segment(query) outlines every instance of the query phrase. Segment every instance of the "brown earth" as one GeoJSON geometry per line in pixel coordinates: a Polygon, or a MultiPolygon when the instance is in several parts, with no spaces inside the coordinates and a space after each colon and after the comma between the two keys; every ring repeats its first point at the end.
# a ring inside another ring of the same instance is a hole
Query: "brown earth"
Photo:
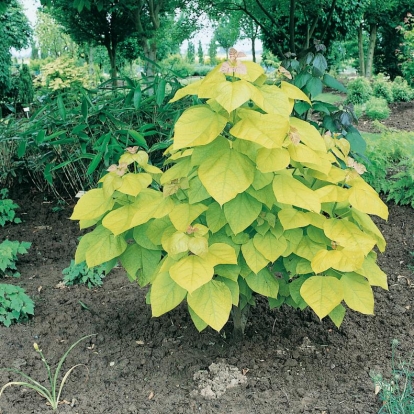
{"type": "MultiPolygon", "coordinates": [[[[69,356],[65,365],[66,369],[77,363],[85,364],[89,370],[88,381],[82,366],[73,372],[63,391],[62,398],[71,404],[62,404],[58,412],[76,414],[148,414],[212,413],[217,414],[270,414],[301,413],[314,414],[377,413],[381,405],[370,376],[371,371],[379,372],[389,378],[391,371],[391,342],[394,338],[400,341],[401,355],[406,356],[413,351],[414,335],[413,312],[414,274],[407,266],[412,260],[409,252],[414,250],[414,217],[412,208],[390,205],[390,221],[376,220],[388,243],[386,253],[379,255],[379,264],[389,277],[389,291],[375,288],[375,316],[366,316],[349,311],[340,330],[328,320],[321,321],[309,310],[302,312],[286,307],[270,311],[265,301],[259,300],[247,326],[245,341],[236,345],[230,342],[231,323],[219,334],[210,329],[198,334],[183,306],[159,318],[151,318],[150,308],[145,304],[146,291],[130,283],[121,269],[116,269],[106,277],[102,288],[89,290],[84,286],[60,289],[56,286],[62,279],[62,269],[68,266],[75,250],[79,233],[77,225],[69,220],[73,204],[58,212],[51,211],[55,204],[44,195],[16,188],[11,189],[11,196],[20,206],[19,214],[24,223],[0,228],[0,241],[6,239],[33,242],[28,255],[21,256],[18,265],[22,277],[6,281],[22,286],[35,302],[35,316],[28,324],[0,328],[0,367],[17,367],[38,380],[46,380],[46,375],[42,363],[33,348],[33,342],[39,343],[49,361],[55,365],[69,346],[82,336],[94,333],[96,337],[78,345],[69,356]],[[239,374],[232,387],[216,399],[207,399],[195,391],[201,379],[206,377],[208,368],[213,363],[218,363],[211,368],[222,372],[210,382],[212,390],[220,382],[222,393],[226,375],[239,374]]],[[[8,388],[0,399],[0,414],[40,414],[52,412],[42,398],[33,391],[15,387],[8,388]]],[[[9,373],[0,371],[0,385],[17,378],[9,373]]],[[[406,113],[398,122],[408,121],[406,113]]]]}
{"type": "MultiPolygon", "coordinates": [[[[391,111],[391,116],[387,119],[380,121],[381,124],[389,128],[399,130],[410,131],[414,131],[414,101],[409,102],[397,102],[389,104],[391,111]]],[[[364,116],[359,119],[358,125],[358,129],[367,132],[379,132],[377,127],[374,126],[372,121],[365,116],[364,116]]]]}

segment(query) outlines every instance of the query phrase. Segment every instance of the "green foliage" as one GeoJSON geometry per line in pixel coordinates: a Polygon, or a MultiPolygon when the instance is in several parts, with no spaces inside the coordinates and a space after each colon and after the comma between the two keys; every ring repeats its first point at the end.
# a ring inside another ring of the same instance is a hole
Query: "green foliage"
{"type": "Polygon", "coordinates": [[[182,58],[179,54],[171,55],[159,63],[162,68],[167,71],[172,71],[175,75],[179,77],[184,78],[188,77],[194,70],[194,66],[188,59],[188,62],[182,58]]]}
{"type": "Polygon", "coordinates": [[[388,81],[383,74],[378,74],[375,78],[372,84],[373,96],[384,99],[389,103],[393,102],[394,100],[392,86],[391,82],[388,81]]]}
{"type": "Polygon", "coordinates": [[[386,195],[388,201],[393,201],[398,204],[414,206],[414,134],[400,131],[395,131],[384,129],[379,138],[367,138],[368,146],[366,155],[370,162],[364,162],[367,168],[366,180],[378,191],[386,195]]]}
{"type": "Polygon", "coordinates": [[[414,50],[414,18],[411,13],[407,13],[407,14],[402,25],[398,26],[397,28],[403,36],[404,42],[399,45],[402,46],[402,49],[397,49],[398,55],[400,62],[402,72],[405,78],[411,86],[414,86],[414,62],[413,58],[414,50]]]}
{"type": "Polygon", "coordinates": [[[16,216],[16,209],[20,207],[10,199],[8,199],[8,189],[4,188],[0,190],[0,226],[3,227],[7,222],[13,223],[17,223],[15,224],[21,223],[21,219],[16,216]]]}
{"type": "Polygon", "coordinates": [[[397,76],[392,83],[392,90],[394,101],[399,102],[404,102],[409,101],[414,98],[414,90],[409,86],[407,81],[400,76],[397,76]]]}
{"type": "Polygon", "coordinates": [[[295,56],[290,53],[287,54],[287,58],[282,62],[276,76],[276,82],[280,81],[280,77],[290,76],[284,72],[284,68],[288,70],[293,79],[292,83],[299,88],[310,98],[310,102],[302,101],[296,102],[294,106],[294,115],[304,120],[310,120],[312,114],[312,119],[318,119],[318,121],[310,121],[317,127],[333,134],[341,134],[349,142],[352,155],[358,154],[363,156],[366,145],[360,133],[353,125],[357,120],[353,111],[353,106],[346,103],[334,105],[323,99],[323,91],[325,87],[344,93],[348,92],[344,85],[326,72],[328,65],[324,55],[325,50],[325,46],[319,43],[315,45],[316,52],[309,52],[298,60],[295,56]]]}
{"type": "Polygon", "coordinates": [[[23,64],[19,74],[18,85],[18,99],[23,105],[27,105],[33,102],[34,96],[34,90],[32,78],[30,71],[29,66],[25,64],[23,64]]]}
{"type": "Polygon", "coordinates": [[[94,186],[101,177],[103,171],[116,162],[126,146],[138,146],[153,152],[153,158],[156,162],[161,156],[161,151],[170,145],[174,120],[179,116],[183,104],[169,104],[168,101],[180,86],[177,77],[168,74],[150,79],[144,78],[133,80],[127,77],[123,78],[124,85],[114,90],[106,82],[94,91],[72,89],[44,96],[42,106],[31,113],[31,117],[18,119],[11,116],[4,122],[0,122],[0,169],[0,182],[12,181],[15,176],[21,181],[30,180],[41,192],[49,188],[60,197],[73,197],[77,192],[94,186]]]}
{"type": "Polygon", "coordinates": [[[90,289],[94,287],[102,286],[105,275],[105,266],[103,265],[97,267],[89,268],[85,262],[75,264],[74,260],[71,260],[70,266],[64,269],[62,273],[64,276],[63,280],[66,286],[71,286],[77,284],[84,284],[90,289]]]}
{"type": "Polygon", "coordinates": [[[194,43],[193,43],[189,41],[188,43],[187,56],[187,60],[190,64],[194,64],[195,62],[195,47],[194,43]]]}
{"type": "Polygon", "coordinates": [[[192,74],[194,76],[201,76],[203,77],[207,75],[211,70],[211,66],[204,65],[200,66],[201,65],[195,65],[192,74]]]}
{"type": "Polygon", "coordinates": [[[348,92],[348,96],[347,98],[348,102],[355,104],[362,104],[367,102],[371,97],[373,93],[369,80],[363,77],[360,77],[350,81],[347,86],[348,92]]]}
{"type": "Polygon", "coordinates": [[[21,287],[8,284],[0,284],[0,323],[8,327],[13,323],[18,323],[27,321],[30,315],[34,315],[34,304],[30,297],[26,295],[24,290],[21,287]]]}
{"type": "Polygon", "coordinates": [[[400,342],[394,339],[392,342],[392,352],[391,367],[392,373],[390,379],[386,379],[379,373],[372,371],[370,375],[375,386],[375,392],[379,394],[383,405],[377,414],[389,413],[387,414],[410,414],[414,412],[414,390],[413,386],[414,382],[414,353],[408,356],[407,360],[402,359],[399,355],[397,359],[397,348],[400,342]]]}
{"type": "Polygon", "coordinates": [[[217,25],[214,32],[213,39],[218,45],[224,49],[227,55],[230,48],[234,46],[240,36],[240,23],[237,15],[233,14],[232,13],[231,17],[223,16],[218,20],[217,25]]]}
{"type": "Polygon", "coordinates": [[[198,64],[200,65],[204,65],[204,53],[202,45],[201,40],[199,40],[197,52],[198,58],[198,64]]]}
{"type": "Polygon", "coordinates": [[[153,316],[159,316],[173,309],[186,299],[190,315],[199,331],[209,326],[219,331],[227,321],[233,306],[242,309],[255,303],[254,295],[259,294],[268,298],[272,307],[285,303],[300,309],[310,306],[321,319],[328,315],[338,327],[345,315],[345,306],[365,314],[373,314],[374,300],[371,286],[387,287],[387,277],[376,264],[375,244],[383,252],[386,241],[368,214],[375,214],[386,219],[389,211],[375,191],[361,178],[362,166],[349,156],[351,144],[339,134],[322,136],[312,124],[291,115],[295,101],[310,102],[308,97],[294,85],[282,81],[279,86],[267,84],[263,68],[253,62],[224,62],[211,71],[206,77],[179,90],[171,103],[192,94],[195,105],[188,107],[176,122],[172,146],[168,149],[164,172],[150,164],[147,152],[130,148],[122,155],[117,166],[100,180],[100,186],[82,195],[70,219],[79,220],[81,228],[94,227],[80,242],[74,259],[78,263],[85,261],[89,267],[119,260],[131,279],[143,286],[151,285],[149,299],[153,316]]]}
{"type": "Polygon", "coordinates": [[[0,51],[0,99],[3,99],[9,91],[11,85],[10,68],[12,64],[11,57],[11,47],[20,50],[29,45],[29,41],[32,33],[29,22],[24,13],[22,5],[16,0],[11,0],[5,6],[3,11],[0,15],[0,42],[1,46],[0,51]]]}
{"type": "Polygon", "coordinates": [[[390,110],[387,103],[386,99],[382,98],[371,97],[366,104],[365,109],[365,113],[368,118],[375,120],[380,120],[387,119],[390,114],[390,110]]]}
{"type": "Polygon", "coordinates": [[[208,49],[209,62],[208,63],[212,66],[213,66],[217,64],[217,47],[216,40],[213,38],[212,38],[209,44],[208,49]]]}
{"type": "Polygon", "coordinates": [[[0,391],[0,398],[6,388],[15,385],[35,390],[39,394],[46,399],[48,403],[52,408],[53,412],[57,410],[60,403],[60,397],[64,386],[68,378],[74,369],[80,366],[84,366],[88,372],[90,370],[83,364],[77,364],[71,367],[63,376],[59,386],[58,382],[59,376],[63,365],[67,357],[73,348],[82,341],[96,334],[92,334],[83,337],[70,346],[59,361],[54,373],[49,365],[37,343],[34,343],[34,349],[39,355],[46,369],[49,383],[49,388],[42,385],[37,381],[25,374],[21,371],[14,368],[1,368],[0,370],[10,372],[17,374],[25,380],[23,381],[12,381],[5,384],[0,391]]]}
{"type": "Polygon", "coordinates": [[[90,79],[87,64],[78,65],[75,59],[71,58],[66,55],[64,55],[41,67],[41,73],[35,80],[35,84],[46,88],[51,91],[63,90],[69,88],[75,88],[88,87],[90,83],[90,79]]]}
{"type": "Polygon", "coordinates": [[[21,273],[17,272],[16,263],[18,254],[26,254],[31,245],[31,242],[25,242],[11,241],[7,239],[0,244],[0,277],[19,277],[21,273]]]}

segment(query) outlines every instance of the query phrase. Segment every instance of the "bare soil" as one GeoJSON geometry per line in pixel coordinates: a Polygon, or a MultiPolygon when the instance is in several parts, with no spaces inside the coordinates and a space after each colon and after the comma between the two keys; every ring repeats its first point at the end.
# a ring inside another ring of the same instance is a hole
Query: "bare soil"
{"type": "MultiPolygon", "coordinates": [[[[84,286],[59,289],[63,270],[73,257],[80,232],[76,224],[68,220],[73,204],[58,212],[51,211],[55,205],[45,195],[16,187],[11,190],[11,196],[20,206],[19,214],[24,223],[0,228],[0,241],[6,239],[33,242],[28,255],[21,256],[18,265],[22,278],[5,281],[23,287],[36,303],[35,315],[28,324],[0,328],[0,367],[17,367],[42,382],[47,376],[32,343],[38,342],[47,358],[54,366],[69,346],[82,336],[92,334],[97,335],[78,345],[67,358],[65,369],[81,362],[89,368],[89,376],[81,366],[74,371],[65,386],[62,397],[67,403],[59,406],[59,413],[84,414],[168,414],[192,413],[237,414],[308,414],[377,413],[381,406],[370,375],[373,370],[389,377],[391,370],[391,340],[399,339],[402,356],[412,352],[414,340],[414,274],[408,267],[412,259],[409,252],[414,250],[414,217],[412,208],[390,205],[390,221],[376,220],[388,243],[386,253],[379,255],[379,264],[389,277],[389,291],[375,289],[375,316],[365,316],[349,311],[340,330],[328,320],[321,321],[309,310],[302,312],[286,307],[270,311],[265,301],[259,299],[247,327],[245,341],[233,345],[230,339],[232,327],[230,322],[221,333],[208,329],[200,334],[195,329],[184,307],[180,307],[160,318],[152,318],[150,309],[145,303],[146,290],[130,283],[121,269],[116,269],[106,277],[102,288],[89,290],[84,286]]],[[[43,399],[33,391],[14,386],[7,389],[0,399],[0,414],[42,414],[52,412],[43,399]]],[[[17,378],[9,373],[0,371],[0,385],[17,378]]],[[[406,113],[399,122],[408,121],[406,113]]]]}

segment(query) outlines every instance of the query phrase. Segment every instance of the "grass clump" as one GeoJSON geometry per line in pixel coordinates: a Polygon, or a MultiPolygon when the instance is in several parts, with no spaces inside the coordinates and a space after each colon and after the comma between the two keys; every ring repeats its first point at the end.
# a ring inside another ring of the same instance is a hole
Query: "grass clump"
{"type": "Polygon", "coordinates": [[[387,103],[386,99],[383,98],[371,97],[366,104],[365,113],[367,117],[373,120],[380,120],[387,119],[390,114],[390,110],[387,103]]]}
{"type": "Polygon", "coordinates": [[[392,358],[391,362],[392,374],[390,379],[386,379],[379,373],[371,372],[371,377],[375,386],[375,393],[380,395],[383,405],[377,414],[389,413],[387,414],[410,414],[414,413],[414,392],[413,388],[414,376],[414,362],[413,360],[414,352],[409,356],[407,360],[403,360],[399,357],[397,358],[396,351],[399,343],[395,338],[392,342],[392,358]]]}

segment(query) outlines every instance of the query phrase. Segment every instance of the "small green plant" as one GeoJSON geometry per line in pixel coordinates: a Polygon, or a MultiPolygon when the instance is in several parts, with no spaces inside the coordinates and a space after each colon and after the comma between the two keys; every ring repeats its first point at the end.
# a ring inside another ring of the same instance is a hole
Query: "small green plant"
{"type": "Polygon", "coordinates": [[[18,323],[27,321],[30,315],[34,315],[34,304],[31,298],[25,294],[25,290],[18,286],[7,284],[0,284],[0,322],[7,327],[14,323],[18,323]]]}
{"type": "Polygon", "coordinates": [[[383,98],[371,97],[366,104],[365,113],[368,118],[375,120],[380,120],[387,119],[390,114],[390,110],[387,103],[386,99],[383,98]]]}
{"type": "Polygon", "coordinates": [[[383,404],[378,414],[386,413],[393,414],[410,414],[414,413],[414,391],[413,387],[414,381],[414,360],[413,362],[414,353],[411,353],[407,361],[403,361],[399,358],[397,362],[396,354],[396,350],[399,344],[398,340],[394,339],[392,342],[392,375],[390,380],[384,379],[382,375],[375,372],[371,372],[371,377],[375,385],[375,392],[379,394],[383,404]]]}
{"type": "Polygon", "coordinates": [[[102,280],[105,276],[105,265],[101,265],[97,267],[93,267],[89,268],[85,262],[82,262],[76,265],[74,260],[71,260],[70,266],[64,269],[62,273],[64,276],[63,280],[66,286],[71,286],[77,284],[85,284],[89,289],[98,286],[102,286],[103,282],[102,280]]]}
{"type": "Polygon", "coordinates": [[[347,86],[348,92],[347,101],[354,104],[362,104],[368,101],[372,95],[373,92],[369,80],[363,77],[359,77],[349,82],[347,86]]]}
{"type": "Polygon", "coordinates": [[[392,83],[392,91],[394,99],[394,101],[399,102],[403,102],[410,101],[414,96],[414,90],[410,88],[407,81],[401,77],[397,76],[392,83]]]}
{"type": "Polygon", "coordinates": [[[42,351],[39,347],[37,343],[34,343],[34,349],[39,355],[46,368],[49,382],[49,388],[42,385],[37,381],[25,374],[21,371],[14,368],[1,368],[1,370],[15,373],[24,378],[24,381],[13,381],[9,382],[2,387],[0,391],[0,397],[6,388],[13,385],[22,386],[31,389],[33,389],[48,401],[54,411],[57,410],[62,390],[66,381],[73,370],[80,366],[84,366],[88,372],[90,370],[83,364],[77,364],[71,367],[64,375],[59,386],[58,379],[62,366],[71,350],[79,343],[87,338],[96,335],[92,334],[93,335],[88,335],[81,338],[73,344],[72,344],[59,361],[54,373],[52,371],[50,366],[44,356],[42,351]]]}
{"type": "Polygon", "coordinates": [[[390,103],[394,101],[393,95],[392,86],[391,82],[388,81],[383,74],[378,74],[374,80],[373,83],[372,88],[374,97],[383,98],[388,102],[386,103],[390,103]]]}
{"type": "Polygon", "coordinates": [[[31,242],[24,242],[12,241],[5,239],[0,245],[0,277],[19,277],[21,273],[17,272],[16,263],[18,254],[26,254],[31,245],[31,242]]]}
{"type": "Polygon", "coordinates": [[[0,190],[0,226],[4,227],[5,224],[9,222],[12,223],[17,223],[15,224],[21,223],[21,219],[16,216],[16,209],[20,207],[11,200],[7,198],[8,196],[8,189],[4,188],[0,190]]]}

